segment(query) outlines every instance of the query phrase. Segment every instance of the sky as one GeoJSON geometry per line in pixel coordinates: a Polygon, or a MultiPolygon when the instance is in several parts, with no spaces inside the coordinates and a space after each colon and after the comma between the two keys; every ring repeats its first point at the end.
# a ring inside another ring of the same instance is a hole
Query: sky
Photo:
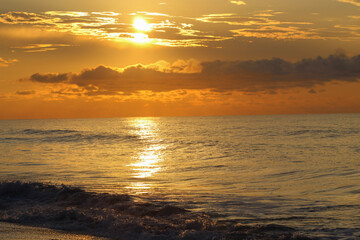
{"type": "Polygon", "coordinates": [[[79,118],[173,116],[250,115],[259,114],[355,113],[360,113],[360,0],[243,0],[134,0],[130,1],[108,0],[0,0],[0,119],[79,118]]]}

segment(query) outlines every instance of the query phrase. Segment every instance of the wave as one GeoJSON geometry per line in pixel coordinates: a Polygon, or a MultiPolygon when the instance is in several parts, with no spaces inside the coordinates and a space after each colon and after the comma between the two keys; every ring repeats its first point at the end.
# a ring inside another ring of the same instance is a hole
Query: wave
{"type": "Polygon", "coordinates": [[[79,131],[73,130],[60,130],[62,129],[49,130],[31,129],[24,129],[19,132],[20,134],[37,135],[57,134],[66,134],[78,132],[79,131]]]}
{"type": "Polygon", "coordinates": [[[37,142],[82,142],[105,141],[109,141],[113,140],[120,141],[130,141],[139,139],[139,137],[135,135],[122,135],[107,133],[94,133],[82,131],[70,130],[66,130],[56,129],[52,130],[30,129],[25,129],[18,131],[14,132],[7,136],[0,139],[4,141],[14,141],[37,142]]]}
{"type": "Polygon", "coordinates": [[[341,129],[343,130],[335,129],[311,129],[295,130],[287,131],[283,134],[286,136],[299,136],[303,135],[312,136],[319,136],[325,138],[331,137],[329,138],[345,136],[350,135],[356,135],[360,133],[360,129],[355,128],[353,129],[341,129]]]}
{"type": "Polygon", "coordinates": [[[28,225],[68,231],[115,239],[170,239],[194,239],[271,239],[311,239],[311,238],[297,234],[294,228],[272,224],[260,226],[250,226],[232,222],[217,222],[205,213],[195,213],[178,206],[159,201],[154,202],[125,194],[113,194],[89,192],[82,189],[63,185],[58,186],[41,183],[30,183],[15,181],[17,182],[0,182],[0,221],[4,221],[28,225]]]}

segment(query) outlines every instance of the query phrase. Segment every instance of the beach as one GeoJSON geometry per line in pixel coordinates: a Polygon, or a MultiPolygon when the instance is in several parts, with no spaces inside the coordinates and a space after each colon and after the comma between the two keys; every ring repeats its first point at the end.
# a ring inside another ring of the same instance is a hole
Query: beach
{"type": "Polygon", "coordinates": [[[44,228],[26,226],[4,222],[0,222],[0,239],[9,240],[106,240],[106,238],[101,238],[92,236],[73,234],[60,231],[57,231],[44,228]]]}

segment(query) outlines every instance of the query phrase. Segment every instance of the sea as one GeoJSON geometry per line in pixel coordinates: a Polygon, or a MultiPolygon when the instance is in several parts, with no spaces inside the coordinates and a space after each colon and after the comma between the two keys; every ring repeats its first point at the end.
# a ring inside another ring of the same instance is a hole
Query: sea
{"type": "Polygon", "coordinates": [[[87,119],[15,120],[1,120],[0,126],[0,220],[5,221],[73,231],[120,239],[243,239],[229,236],[241,231],[258,236],[261,229],[280,231],[295,229],[298,235],[323,239],[360,239],[360,114],[309,114],[305,115],[228,116],[200,117],[166,117],[87,119]]]}

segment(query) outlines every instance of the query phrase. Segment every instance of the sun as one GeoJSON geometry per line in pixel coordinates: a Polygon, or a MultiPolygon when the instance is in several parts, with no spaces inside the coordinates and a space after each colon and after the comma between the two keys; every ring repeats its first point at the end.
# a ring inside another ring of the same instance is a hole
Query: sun
{"type": "Polygon", "coordinates": [[[142,18],[139,17],[135,19],[133,24],[134,28],[140,31],[150,31],[151,29],[151,25],[146,22],[147,21],[142,18]]]}

